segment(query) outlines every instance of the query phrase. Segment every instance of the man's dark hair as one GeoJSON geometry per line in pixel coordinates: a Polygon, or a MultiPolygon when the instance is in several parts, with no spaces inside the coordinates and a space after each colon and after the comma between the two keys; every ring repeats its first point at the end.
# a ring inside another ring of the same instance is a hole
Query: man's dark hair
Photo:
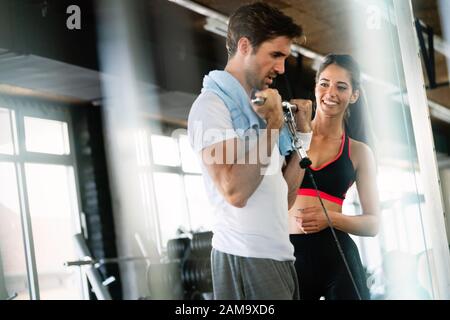
{"type": "Polygon", "coordinates": [[[229,19],[227,39],[226,43],[229,58],[233,57],[236,52],[239,39],[243,37],[248,38],[251,44],[256,51],[261,43],[275,38],[281,36],[285,36],[291,39],[302,36],[302,29],[300,25],[295,24],[292,18],[287,16],[279,10],[264,3],[260,2],[242,6],[235,11],[229,19]]]}

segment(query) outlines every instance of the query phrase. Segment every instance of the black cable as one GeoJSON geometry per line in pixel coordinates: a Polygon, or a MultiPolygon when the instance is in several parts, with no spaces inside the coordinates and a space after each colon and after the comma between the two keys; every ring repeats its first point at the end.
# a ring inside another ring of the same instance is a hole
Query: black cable
{"type": "MultiPolygon", "coordinates": [[[[362,299],[351,271],[346,258],[344,254],[341,246],[331,222],[326,208],[324,205],[317,186],[313,175],[311,171],[310,167],[312,163],[303,148],[302,143],[296,136],[296,126],[293,114],[293,112],[296,112],[295,106],[285,101],[286,102],[282,102],[284,114],[284,119],[291,136],[293,142],[293,146],[294,150],[298,153],[300,159],[299,163],[300,167],[308,173],[320,202],[324,213],[327,219],[328,226],[329,226],[332,232],[333,237],[336,243],[339,253],[345,265],[347,271],[359,300],[363,300],[362,299]]],[[[261,105],[265,103],[265,99],[258,98],[252,99],[252,103],[261,105]]]]}
{"type": "Polygon", "coordinates": [[[318,197],[322,208],[325,215],[326,216],[328,225],[331,230],[334,239],[337,246],[339,252],[344,263],[349,276],[352,282],[355,291],[358,297],[358,300],[362,300],[361,296],[358,289],[352,273],[349,266],[346,258],[339,241],[336,234],[330,218],[329,217],[326,207],[325,207],[317,186],[313,175],[311,170],[308,165],[308,167],[304,169],[308,174],[318,197]]]}
{"type": "Polygon", "coordinates": [[[310,167],[312,163],[308,156],[303,148],[303,144],[300,139],[296,135],[296,131],[297,131],[295,122],[293,112],[296,112],[295,106],[287,102],[283,102],[285,115],[284,119],[286,123],[292,139],[292,145],[294,149],[297,153],[300,159],[299,164],[301,168],[305,170],[308,174],[318,197],[324,213],[327,219],[327,223],[331,230],[339,252],[342,259],[346,267],[348,273],[353,285],[359,300],[362,300],[359,291],[357,287],[353,276],[338,239],[336,235],[327,211],[319,192],[318,188],[311,170],[310,167]]]}

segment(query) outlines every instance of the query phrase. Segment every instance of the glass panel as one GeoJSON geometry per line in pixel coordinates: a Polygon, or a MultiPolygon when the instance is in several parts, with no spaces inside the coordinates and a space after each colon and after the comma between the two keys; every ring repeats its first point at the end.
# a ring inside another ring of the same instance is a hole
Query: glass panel
{"type": "Polygon", "coordinates": [[[156,135],[152,135],[151,138],[153,158],[154,163],[159,165],[174,166],[180,166],[180,159],[177,141],[170,137],[156,135]]]}
{"type": "Polygon", "coordinates": [[[383,216],[384,246],[386,251],[397,250],[407,251],[416,254],[425,250],[425,244],[424,239],[420,236],[422,232],[420,227],[421,223],[420,218],[420,203],[423,202],[423,195],[416,193],[413,173],[404,170],[380,166],[379,185],[384,186],[380,193],[380,198],[383,211],[383,216]]]}
{"type": "Polygon", "coordinates": [[[166,247],[168,240],[177,236],[177,228],[190,229],[189,224],[186,205],[186,200],[184,192],[182,177],[178,174],[166,173],[154,173],[154,181],[157,204],[159,222],[161,233],[162,246],[166,247]]]}
{"type": "Polygon", "coordinates": [[[423,220],[427,214],[424,204],[426,200],[422,188],[422,179],[427,169],[421,168],[418,160],[410,106],[405,95],[406,90],[419,90],[423,88],[407,88],[405,80],[405,71],[408,66],[402,59],[395,13],[391,0],[379,1],[352,1],[348,8],[349,16],[348,23],[350,51],[351,55],[357,60],[363,73],[360,102],[350,107],[349,125],[355,128],[366,118],[369,125],[364,127],[366,136],[352,138],[366,142],[373,150],[377,160],[377,179],[381,210],[382,222],[378,237],[380,257],[373,246],[366,246],[364,240],[358,239],[362,257],[366,268],[369,272],[368,281],[373,299],[432,299],[429,265],[422,263],[424,254],[430,250],[430,243],[423,220]]]}
{"type": "Polygon", "coordinates": [[[73,235],[80,231],[76,216],[78,211],[74,185],[74,175],[72,167],[58,165],[26,164],[25,168],[34,243],[41,299],[83,299],[82,295],[80,271],[77,267],[64,267],[64,262],[77,259],[74,248],[73,235]]]}
{"type": "Polygon", "coordinates": [[[399,168],[380,166],[379,183],[380,187],[380,197],[382,208],[382,245],[384,252],[383,270],[386,289],[386,297],[390,299],[430,299],[432,295],[429,271],[421,261],[424,254],[427,250],[427,244],[428,238],[424,234],[421,215],[424,196],[415,180],[416,172],[399,168]]]}
{"type": "Polygon", "coordinates": [[[207,197],[202,177],[193,175],[186,175],[184,178],[186,194],[188,203],[190,221],[192,230],[197,231],[202,231],[211,230],[212,224],[212,219],[213,211],[207,197]]]}
{"type": "Polygon", "coordinates": [[[31,152],[48,153],[48,154],[65,155],[70,154],[69,140],[67,123],[59,121],[36,118],[28,117],[24,117],[26,150],[31,152]]]}
{"type": "Polygon", "coordinates": [[[182,168],[184,172],[195,173],[201,173],[199,162],[197,158],[197,156],[192,149],[189,142],[188,137],[187,135],[181,135],[179,138],[180,153],[181,155],[182,168]]]}
{"type": "Polygon", "coordinates": [[[6,163],[0,162],[0,300],[18,295],[14,298],[19,300],[30,299],[28,287],[25,253],[23,242],[21,220],[18,193],[16,171],[13,163],[6,163]]]}
{"type": "Polygon", "coordinates": [[[11,155],[14,153],[13,142],[11,123],[11,113],[13,112],[8,109],[0,108],[0,153],[11,155]]]}

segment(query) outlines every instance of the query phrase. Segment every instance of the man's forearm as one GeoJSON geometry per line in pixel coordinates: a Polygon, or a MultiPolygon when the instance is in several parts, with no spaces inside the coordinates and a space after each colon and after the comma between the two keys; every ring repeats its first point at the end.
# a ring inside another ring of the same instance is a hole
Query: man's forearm
{"type": "Polygon", "coordinates": [[[301,169],[299,163],[300,159],[297,153],[293,153],[287,160],[287,164],[284,169],[283,174],[288,186],[288,207],[289,209],[294,205],[297,194],[297,191],[303,179],[306,170],[301,169]]]}

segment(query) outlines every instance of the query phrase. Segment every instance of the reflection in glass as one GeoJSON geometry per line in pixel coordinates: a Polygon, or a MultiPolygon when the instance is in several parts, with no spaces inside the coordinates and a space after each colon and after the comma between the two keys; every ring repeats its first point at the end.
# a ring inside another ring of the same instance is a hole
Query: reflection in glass
{"type": "Polygon", "coordinates": [[[65,155],[70,154],[70,150],[67,123],[59,121],[28,117],[24,117],[26,150],[30,152],[49,153],[47,154],[65,155]]]}
{"type": "Polygon", "coordinates": [[[382,226],[381,230],[382,246],[384,250],[384,260],[382,265],[384,273],[386,299],[430,299],[432,295],[430,274],[426,262],[427,247],[426,242],[427,237],[423,232],[421,216],[421,205],[424,200],[423,193],[416,193],[416,185],[420,189],[414,178],[415,173],[405,169],[381,166],[378,182],[380,189],[380,198],[382,202],[382,226]]]}
{"type": "Polygon", "coordinates": [[[82,285],[80,272],[79,268],[68,268],[63,266],[64,262],[77,259],[74,249],[73,235],[79,232],[78,222],[75,217],[78,211],[76,197],[74,190],[74,173],[72,167],[57,165],[35,164],[26,164],[25,169],[29,203],[32,225],[40,293],[41,299],[82,299],[82,285]]]}
{"type": "MultiPolygon", "coordinates": [[[[409,66],[402,58],[400,51],[400,36],[392,0],[381,1],[370,0],[366,1],[354,1],[348,18],[349,35],[346,39],[353,49],[351,53],[361,65],[361,69],[364,74],[362,83],[369,108],[367,112],[373,127],[374,139],[373,147],[377,161],[377,181],[381,207],[381,220],[380,231],[377,237],[369,240],[378,245],[380,254],[375,252],[365,239],[359,239],[359,245],[363,246],[362,254],[365,266],[369,272],[368,281],[373,299],[425,299],[432,298],[432,282],[429,256],[431,241],[425,231],[424,218],[427,214],[424,204],[426,200],[421,186],[422,176],[426,174],[426,168],[421,168],[418,160],[410,108],[405,91],[413,89],[406,86],[405,71],[409,66]]],[[[416,90],[423,88],[412,88],[416,90]]]]}
{"type": "Polygon", "coordinates": [[[28,288],[27,272],[26,268],[25,253],[23,243],[20,210],[17,183],[14,164],[8,163],[0,162],[0,300],[9,298],[17,294],[16,299],[22,300],[26,299],[30,299],[28,288]]]}

